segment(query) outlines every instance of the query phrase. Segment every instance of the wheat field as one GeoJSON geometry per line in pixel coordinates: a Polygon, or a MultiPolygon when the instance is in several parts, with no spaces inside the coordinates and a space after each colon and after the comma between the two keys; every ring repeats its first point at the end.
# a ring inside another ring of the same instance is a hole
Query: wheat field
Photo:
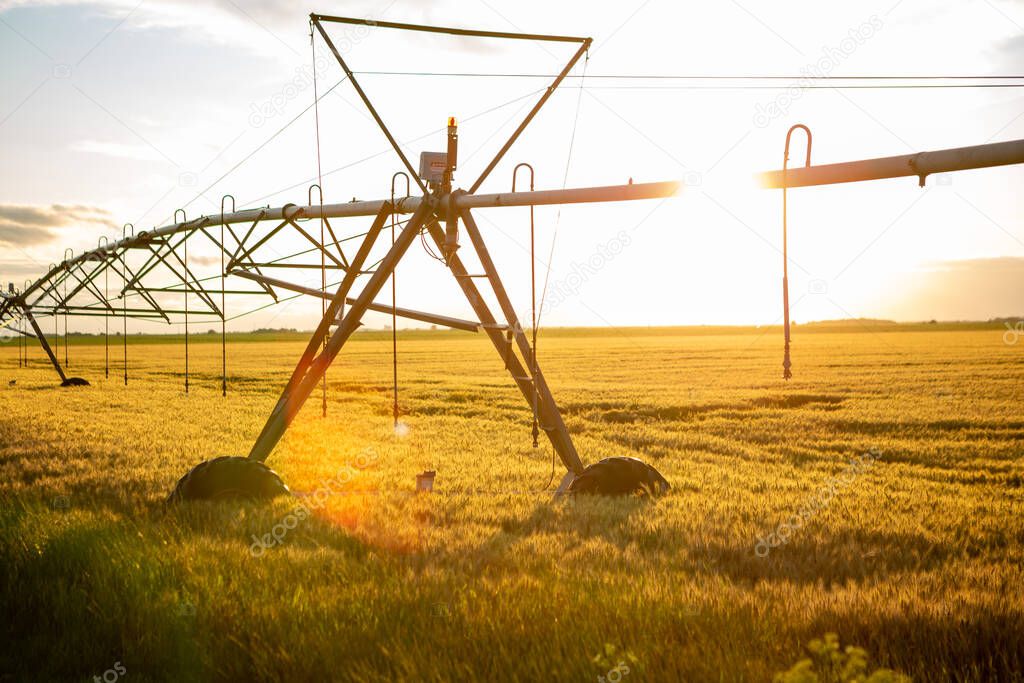
{"type": "Polygon", "coordinates": [[[70,373],[93,381],[92,388],[59,389],[37,346],[19,369],[16,344],[0,344],[0,599],[3,603],[1,680],[100,680],[112,669],[132,680],[547,681],[766,681],[807,656],[807,643],[828,633],[865,650],[870,669],[887,667],[918,680],[1024,680],[1024,493],[1023,343],[1008,344],[999,325],[895,325],[850,323],[795,328],[793,381],[782,382],[779,329],[657,329],[549,330],[541,336],[539,358],[585,463],[614,455],[638,456],[657,466],[673,487],[662,499],[551,498],[563,470],[547,446],[530,444],[531,414],[484,336],[453,332],[402,332],[399,339],[401,428],[392,428],[390,335],[376,331],[356,334],[329,373],[328,416],[322,419],[317,392],[268,461],[297,495],[268,504],[212,503],[166,507],[163,501],[181,475],[205,458],[246,454],[303,348],[304,335],[232,335],[229,344],[229,396],[220,397],[220,337],[197,334],[191,341],[191,392],[185,396],[181,339],[132,336],[128,347],[130,384],[123,386],[120,338],[111,339],[111,378],[105,379],[102,339],[77,337],[69,349],[70,373]],[[436,469],[435,493],[414,494],[415,474],[436,469]]]}

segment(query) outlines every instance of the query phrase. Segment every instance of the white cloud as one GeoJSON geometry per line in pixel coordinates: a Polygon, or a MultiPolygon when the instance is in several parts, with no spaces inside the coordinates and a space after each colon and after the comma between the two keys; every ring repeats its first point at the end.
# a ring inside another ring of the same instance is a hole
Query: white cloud
{"type": "MultiPolygon", "coordinates": [[[[280,56],[282,49],[303,54],[309,49],[303,42],[295,40],[296,35],[307,34],[308,15],[307,8],[285,0],[227,0],[223,2],[212,2],[208,0],[132,0],[0,0],[0,13],[14,8],[75,6],[92,8],[119,22],[129,16],[120,30],[158,28],[185,29],[194,37],[216,43],[243,46],[258,54],[280,56]]],[[[346,3],[345,12],[352,16],[379,17],[395,4],[394,0],[363,1],[346,3]]]]}
{"type": "Polygon", "coordinates": [[[294,33],[294,29],[305,21],[294,5],[290,7],[284,2],[247,2],[243,5],[232,2],[219,3],[184,0],[150,0],[140,3],[136,0],[0,0],[0,13],[14,8],[59,7],[80,7],[109,17],[112,22],[124,22],[117,30],[180,29],[193,39],[247,47],[253,52],[260,54],[279,54],[284,47],[269,34],[294,33]]]}
{"type": "Polygon", "coordinates": [[[151,148],[145,145],[137,145],[89,140],[85,140],[74,143],[69,147],[70,151],[102,155],[115,158],[149,161],[163,161],[163,157],[151,148]]]}
{"type": "Polygon", "coordinates": [[[107,211],[98,207],[82,205],[67,205],[35,206],[0,204],[0,243],[16,246],[29,246],[49,243],[57,237],[53,229],[78,226],[84,223],[100,224],[111,228],[115,227],[107,211]]]}

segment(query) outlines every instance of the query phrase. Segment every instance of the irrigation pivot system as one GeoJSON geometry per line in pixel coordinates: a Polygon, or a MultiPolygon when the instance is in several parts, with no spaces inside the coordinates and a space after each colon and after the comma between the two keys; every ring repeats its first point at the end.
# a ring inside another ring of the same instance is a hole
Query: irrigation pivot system
{"type": "MultiPolygon", "coordinates": [[[[0,325],[40,344],[65,387],[89,383],[68,375],[67,319],[76,316],[103,316],[106,340],[105,373],[110,377],[110,320],[122,319],[123,381],[129,383],[127,320],[185,321],[185,392],[189,389],[188,343],[190,319],[220,321],[222,349],[225,345],[228,295],[262,297],[270,305],[294,296],[309,296],[322,301],[322,317],[247,457],[220,457],[202,463],[182,477],[170,497],[170,501],[232,497],[262,498],[287,493],[287,486],[264,464],[300,410],[322,382],[328,369],[369,311],[473,333],[485,333],[534,416],[534,443],[542,432],[567,469],[558,491],[603,493],[664,492],[669,484],[657,470],[636,458],[611,457],[585,467],[541,370],[536,353],[536,314],[528,336],[506,291],[473,213],[475,209],[641,200],[671,197],[680,190],[680,182],[664,182],[535,191],[531,176],[530,190],[488,194],[478,191],[592,44],[591,38],[484,31],[366,20],[311,14],[311,27],[331,52],[405,169],[392,176],[390,198],[325,204],[319,185],[311,186],[305,203],[238,211],[230,194],[222,198],[220,214],[190,219],[180,209],[169,226],[138,232],[128,224],[117,242],[101,239],[95,250],[68,255],[36,281],[0,293],[0,325]],[[422,154],[418,169],[410,162],[324,27],[336,23],[468,37],[555,42],[575,46],[575,52],[467,191],[456,187],[458,130],[455,118],[449,119],[447,151],[422,154]],[[474,320],[397,307],[392,291],[391,302],[377,300],[417,237],[432,243],[474,312],[474,320]],[[393,239],[383,259],[370,264],[370,254],[389,225],[393,239]],[[54,347],[49,343],[38,321],[49,316],[55,321],[54,347]],[[357,234],[342,229],[348,219],[365,220],[357,234]],[[64,364],[59,355],[59,321],[64,317],[64,364]],[[194,256],[199,245],[215,251],[216,258],[194,256]],[[298,240],[309,246],[302,251],[281,256],[298,240]],[[322,286],[310,287],[304,277],[319,273],[322,286]],[[405,196],[394,194],[398,178],[405,179],[405,196]],[[498,311],[486,302],[493,297],[498,311]]],[[[803,126],[808,138],[806,168],[788,169],[789,135],[782,170],[763,175],[767,187],[785,188],[941,172],[1024,162],[1024,141],[829,166],[810,166],[810,131],[803,126]]],[[[228,393],[226,349],[222,355],[222,393],[228,393]]],[[[785,374],[789,376],[788,295],[784,304],[787,313],[785,374]]],[[[397,360],[395,417],[397,421],[397,360]]]]}

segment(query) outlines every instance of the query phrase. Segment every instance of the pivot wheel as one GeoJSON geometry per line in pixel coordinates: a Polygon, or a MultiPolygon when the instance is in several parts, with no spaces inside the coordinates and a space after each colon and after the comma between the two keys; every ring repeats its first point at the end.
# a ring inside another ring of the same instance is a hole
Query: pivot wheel
{"type": "Polygon", "coordinates": [[[75,377],[70,377],[66,379],[61,383],[61,387],[70,387],[91,386],[89,382],[83,378],[75,377]]]}
{"type": "Polygon", "coordinates": [[[659,495],[668,491],[670,486],[663,476],[653,467],[638,459],[630,457],[609,457],[589,466],[577,477],[572,481],[567,490],[571,493],[580,493],[610,495],[625,495],[636,494],[659,495]]]}
{"type": "Polygon", "coordinates": [[[195,500],[268,500],[281,495],[291,495],[290,491],[277,474],[261,462],[242,457],[229,457],[225,456],[202,462],[181,478],[168,498],[167,503],[195,500]]]}

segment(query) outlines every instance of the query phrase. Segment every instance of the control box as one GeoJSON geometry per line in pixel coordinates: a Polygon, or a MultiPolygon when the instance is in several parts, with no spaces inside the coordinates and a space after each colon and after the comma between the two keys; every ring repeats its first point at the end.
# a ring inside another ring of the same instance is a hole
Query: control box
{"type": "Polygon", "coordinates": [[[421,152],[420,157],[419,175],[422,180],[430,184],[440,184],[444,179],[444,175],[447,165],[448,153],[434,152],[421,152]]]}

